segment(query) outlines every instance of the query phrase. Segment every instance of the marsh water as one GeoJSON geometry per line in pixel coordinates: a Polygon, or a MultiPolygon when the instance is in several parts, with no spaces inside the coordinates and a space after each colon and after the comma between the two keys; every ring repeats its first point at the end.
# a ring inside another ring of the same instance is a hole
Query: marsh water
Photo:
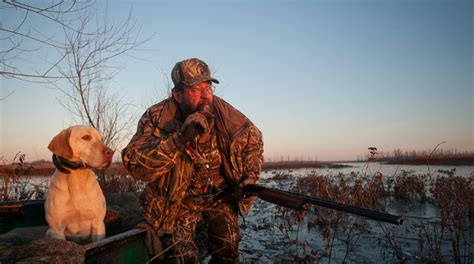
{"type": "MultiPolygon", "coordinates": [[[[281,218],[278,207],[264,201],[257,199],[248,216],[241,220],[241,235],[242,239],[240,243],[241,261],[245,263],[292,263],[299,259],[305,263],[339,263],[343,262],[366,263],[387,263],[398,262],[391,247],[387,243],[387,232],[389,232],[402,252],[407,263],[423,263],[423,256],[427,251],[421,233],[421,227],[427,227],[439,225],[440,220],[438,208],[434,203],[398,203],[390,204],[386,209],[389,213],[404,216],[404,223],[401,227],[370,220],[365,221],[366,228],[357,238],[357,242],[348,250],[347,238],[343,228],[336,235],[332,249],[328,249],[320,229],[308,226],[308,220],[310,216],[298,225],[293,225],[290,230],[281,230],[280,225],[285,220],[281,218]],[[303,259],[311,254],[311,258],[303,259]]],[[[308,175],[323,175],[332,176],[356,174],[370,177],[379,172],[386,178],[395,177],[402,174],[423,175],[430,174],[433,178],[450,175],[465,177],[474,176],[474,166],[389,165],[376,162],[367,163],[340,163],[344,167],[336,168],[317,168],[270,170],[262,171],[260,184],[265,186],[288,190],[294,186],[298,178],[308,175]]],[[[49,177],[39,176],[30,176],[23,179],[29,182],[28,188],[47,188],[49,181],[49,177]]],[[[442,247],[442,251],[448,261],[452,259],[452,254],[449,243],[445,242],[442,247]]],[[[469,244],[465,252],[470,255],[464,259],[474,260],[474,247],[469,244]]],[[[468,241],[474,241],[474,230],[467,230],[468,241]]]]}
{"type": "Polygon", "coordinates": [[[454,176],[465,176],[474,175],[474,166],[463,166],[417,165],[406,165],[386,164],[378,162],[353,162],[351,163],[337,163],[337,165],[344,165],[340,168],[327,167],[321,168],[308,168],[284,170],[272,170],[264,171],[261,176],[262,179],[267,178],[272,178],[275,172],[288,173],[296,177],[310,174],[325,175],[337,175],[340,173],[347,175],[352,172],[359,173],[363,175],[371,176],[380,171],[385,177],[394,177],[404,172],[420,175],[426,174],[430,174],[435,177],[438,175],[446,176],[446,171],[454,171],[454,176]]]}
{"type": "MultiPolygon", "coordinates": [[[[248,263],[292,263],[298,260],[304,263],[340,263],[344,262],[363,263],[394,263],[399,262],[395,255],[394,248],[398,247],[406,263],[423,263],[429,251],[428,247],[433,245],[425,241],[425,230],[433,230],[440,225],[440,218],[438,206],[431,202],[416,203],[396,202],[387,205],[386,209],[388,213],[404,216],[404,224],[400,226],[369,220],[365,221],[365,230],[359,235],[352,238],[358,240],[352,244],[348,242],[347,229],[341,228],[336,234],[332,249],[327,248],[321,230],[308,225],[308,220],[315,216],[307,216],[299,225],[293,224],[291,230],[282,230],[278,227],[284,220],[278,217],[279,212],[278,207],[258,199],[242,227],[242,241],[240,245],[242,259],[248,263]],[[391,237],[394,247],[387,241],[391,237]]],[[[465,177],[474,176],[474,166],[445,166],[391,165],[374,162],[367,163],[342,163],[348,167],[335,168],[298,169],[288,170],[273,170],[265,171],[261,176],[261,185],[282,189],[291,189],[297,178],[309,175],[326,175],[331,176],[357,174],[370,177],[379,172],[387,179],[402,175],[430,175],[434,178],[449,175],[465,177]],[[274,180],[278,178],[283,180],[274,180]]],[[[443,241],[441,251],[445,261],[452,262],[453,254],[448,241],[443,241]]],[[[474,261],[474,246],[464,245],[464,261],[474,261]]],[[[465,232],[465,241],[474,241],[474,233],[472,229],[465,232]]]]}
{"type": "MultiPolygon", "coordinates": [[[[458,176],[469,177],[470,175],[474,175],[474,166],[464,166],[414,165],[403,165],[385,164],[378,162],[353,162],[349,163],[336,163],[343,166],[339,168],[326,167],[320,168],[304,168],[296,169],[268,170],[261,173],[261,179],[268,179],[273,178],[275,174],[282,173],[291,175],[295,177],[301,177],[310,174],[335,176],[341,173],[345,175],[348,175],[353,172],[368,176],[372,176],[377,172],[381,172],[386,177],[394,177],[403,173],[409,173],[419,175],[430,174],[434,177],[439,175],[446,176],[446,172],[453,172],[453,176],[458,176]]],[[[49,183],[49,176],[36,176],[32,175],[23,177],[23,180],[27,181],[31,184],[37,186],[47,186],[49,183]]],[[[3,178],[0,177],[0,184],[3,183],[3,178]]]]}

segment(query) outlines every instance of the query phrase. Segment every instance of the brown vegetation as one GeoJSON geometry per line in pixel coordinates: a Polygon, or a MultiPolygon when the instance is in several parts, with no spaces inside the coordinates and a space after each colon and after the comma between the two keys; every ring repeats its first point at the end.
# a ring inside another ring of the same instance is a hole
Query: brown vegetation
{"type": "MultiPolygon", "coordinates": [[[[391,152],[385,152],[381,151],[377,153],[377,161],[382,162],[389,164],[421,165],[435,165],[458,166],[464,166],[462,165],[473,166],[474,164],[474,152],[470,151],[466,151],[462,152],[455,150],[447,150],[437,149],[430,151],[404,151],[400,149],[397,149],[391,152]]],[[[367,159],[364,158],[363,161],[367,159]]]]}
{"type": "MultiPolygon", "coordinates": [[[[373,175],[355,173],[333,176],[312,174],[299,178],[293,177],[290,171],[273,171],[274,177],[268,180],[279,184],[279,188],[316,197],[375,210],[384,211],[388,208],[399,208],[403,213],[403,207],[427,204],[435,205],[437,215],[430,218],[406,216],[406,224],[417,237],[409,239],[416,240],[418,244],[416,252],[405,252],[406,237],[397,236],[394,231],[381,223],[378,231],[379,243],[375,246],[379,247],[384,259],[388,261],[406,262],[412,260],[414,253],[421,262],[438,263],[450,262],[457,263],[471,263],[474,259],[474,253],[471,244],[474,237],[474,175],[466,176],[454,176],[453,170],[439,171],[441,175],[437,177],[430,175],[416,175],[411,171],[402,170],[400,174],[387,178],[378,171],[373,175]]],[[[274,224],[286,239],[288,247],[280,249],[292,256],[294,261],[315,262],[323,257],[331,261],[336,248],[345,248],[345,254],[341,256],[338,249],[337,261],[345,262],[356,261],[357,245],[363,237],[373,232],[374,226],[369,225],[364,218],[321,207],[311,206],[308,210],[298,212],[279,206],[274,224]],[[303,230],[315,230],[320,233],[324,240],[324,247],[318,248],[313,246],[298,234],[303,230]]],[[[44,194],[44,189],[28,189],[18,181],[21,175],[38,175],[39,171],[50,175],[55,166],[48,162],[24,163],[24,155],[18,162],[0,167],[0,176],[3,176],[3,184],[0,188],[1,200],[30,199],[34,193],[40,197],[44,194]]],[[[105,175],[101,184],[105,192],[136,191],[143,187],[143,183],[135,180],[129,176],[123,165],[119,162],[113,164],[109,169],[99,172],[105,175]]],[[[268,168],[279,163],[278,168],[297,168],[297,165],[310,167],[329,165],[319,162],[287,162],[267,163],[268,168]]]]}
{"type": "MultiPolygon", "coordinates": [[[[301,227],[305,221],[308,229],[317,228],[321,233],[325,242],[325,249],[330,263],[333,248],[337,236],[343,234],[346,251],[343,261],[344,263],[353,252],[360,237],[365,231],[365,219],[361,217],[353,217],[342,212],[321,207],[312,206],[306,211],[300,212],[296,212],[284,207],[278,207],[281,220],[278,228],[292,244],[301,246],[302,250],[298,252],[291,252],[295,259],[304,259],[314,261],[318,253],[313,250],[308,250],[307,245],[307,241],[298,241],[298,235],[293,240],[289,233],[298,233],[301,227]]],[[[381,209],[380,199],[384,193],[383,180],[383,175],[378,174],[373,177],[369,177],[353,174],[348,178],[341,174],[335,178],[319,175],[308,175],[297,180],[296,185],[293,191],[307,195],[350,205],[359,206],[371,209],[381,209]]]]}
{"type": "Polygon", "coordinates": [[[318,161],[302,161],[294,160],[292,161],[277,161],[273,162],[273,161],[268,162],[264,162],[263,169],[264,170],[288,169],[305,168],[320,168],[324,166],[324,164],[318,161]]]}
{"type": "Polygon", "coordinates": [[[464,232],[466,229],[471,230],[474,226],[474,177],[467,178],[459,177],[440,177],[434,181],[433,186],[430,190],[439,208],[441,217],[441,223],[439,227],[439,233],[442,238],[448,232],[450,238],[451,246],[453,253],[454,260],[457,264],[462,262],[467,263],[473,260],[461,253],[461,247],[465,245],[467,241],[464,232]]]}
{"type": "MultiPolygon", "coordinates": [[[[56,169],[53,163],[44,160],[27,163],[25,161],[25,154],[18,153],[11,164],[4,165],[0,165],[0,201],[24,200],[33,199],[40,199],[44,198],[48,187],[48,180],[40,184],[35,184],[31,182],[31,177],[42,176],[51,176],[56,169]]],[[[95,172],[98,176],[98,180],[104,193],[126,192],[133,191],[141,191],[144,187],[144,183],[136,180],[129,176],[127,171],[124,167],[121,162],[116,162],[106,169],[102,170],[96,170],[95,172]]]]}
{"type": "MultiPolygon", "coordinates": [[[[413,175],[409,172],[404,172],[394,178],[394,192],[388,193],[387,182],[381,173],[377,173],[373,176],[363,176],[359,174],[341,175],[334,177],[319,175],[308,175],[298,179],[292,191],[320,198],[376,210],[382,210],[387,203],[408,202],[412,204],[435,203],[439,213],[439,221],[433,221],[433,217],[429,218],[417,217],[409,220],[413,233],[419,232],[418,245],[417,257],[425,262],[434,263],[452,262],[457,263],[471,263],[474,259],[471,244],[474,228],[474,176],[465,177],[457,176],[441,176],[437,178],[432,178],[425,175],[413,175]],[[453,253],[447,255],[447,250],[453,253]]],[[[297,212],[279,206],[278,228],[291,245],[301,246],[299,251],[293,247],[291,254],[297,259],[307,259],[316,260],[322,254],[331,260],[331,256],[336,238],[344,243],[346,250],[342,263],[352,254],[361,235],[367,233],[365,219],[325,208],[312,206],[308,211],[297,212]],[[308,241],[298,239],[303,224],[307,225],[308,229],[316,228],[324,238],[325,244],[325,252],[316,252],[312,249],[307,248],[308,241]]],[[[397,236],[384,225],[380,225],[385,237],[381,251],[387,257],[392,256],[399,262],[407,262],[414,252],[404,252],[403,245],[406,241],[406,237],[397,236]]]]}
{"type": "Polygon", "coordinates": [[[433,157],[429,159],[423,158],[422,157],[416,158],[411,158],[399,160],[392,160],[385,162],[388,164],[393,164],[416,165],[434,165],[457,166],[473,166],[474,164],[474,156],[469,156],[471,157],[433,157]]]}
{"type": "Polygon", "coordinates": [[[0,176],[11,175],[18,174],[20,169],[25,167],[28,168],[28,171],[23,171],[23,175],[47,176],[52,174],[55,170],[54,164],[51,162],[36,162],[32,163],[25,163],[20,166],[16,163],[5,165],[0,165],[0,176]]]}
{"type": "Polygon", "coordinates": [[[410,175],[406,173],[402,173],[402,175],[396,177],[394,185],[394,197],[399,200],[406,201],[416,201],[416,199],[421,199],[419,200],[426,201],[425,181],[427,177],[425,175],[421,176],[417,175],[410,175]]]}
{"type": "Polygon", "coordinates": [[[35,199],[39,199],[44,198],[46,191],[46,186],[38,185],[33,185],[28,183],[28,178],[31,174],[33,169],[33,165],[24,162],[26,155],[19,152],[15,156],[12,164],[8,165],[4,165],[0,170],[0,177],[1,181],[0,190],[0,201],[21,200],[35,199]]]}
{"type": "MultiPolygon", "coordinates": [[[[49,176],[53,174],[56,169],[53,163],[49,161],[37,161],[29,163],[25,162],[19,165],[19,163],[15,163],[4,165],[0,165],[0,177],[7,175],[11,175],[18,174],[20,169],[23,170],[22,175],[25,176],[49,176]],[[29,170],[25,171],[26,167],[29,170]]],[[[115,162],[109,167],[104,170],[106,175],[127,175],[128,173],[125,168],[121,162],[115,162]]]]}
{"type": "Polygon", "coordinates": [[[329,162],[325,162],[305,160],[288,160],[286,161],[265,161],[263,166],[263,170],[265,171],[272,170],[293,169],[306,168],[338,168],[349,167],[351,166],[339,164],[334,164],[329,162]]]}

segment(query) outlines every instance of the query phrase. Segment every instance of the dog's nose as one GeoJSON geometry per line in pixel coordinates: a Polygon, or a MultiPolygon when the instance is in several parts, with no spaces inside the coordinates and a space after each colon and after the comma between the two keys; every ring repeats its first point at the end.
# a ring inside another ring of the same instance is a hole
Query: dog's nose
{"type": "Polygon", "coordinates": [[[114,153],[114,151],[109,148],[105,148],[104,151],[105,156],[108,157],[112,157],[114,153]]]}

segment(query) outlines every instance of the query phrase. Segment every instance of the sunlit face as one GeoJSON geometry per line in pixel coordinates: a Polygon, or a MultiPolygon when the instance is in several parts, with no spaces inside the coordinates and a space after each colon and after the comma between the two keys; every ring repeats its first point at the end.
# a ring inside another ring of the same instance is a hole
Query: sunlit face
{"type": "Polygon", "coordinates": [[[86,126],[79,125],[70,127],[62,131],[53,138],[48,148],[55,154],[61,157],[75,162],[78,161],[84,163],[93,168],[103,168],[108,167],[111,163],[112,157],[114,152],[102,143],[102,137],[96,129],[86,126]]]}
{"type": "Polygon", "coordinates": [[[213,95],[213,91],[212,87],[211,82],[207,81],[188,87],[184,87],[184,89],[176,91],[177,90],[173,91],[173,95],[175,99],[178,103],[182,111],[186,116],[197,111],[209,111],[212,103],[213,95]]]}
{"type": "Polygon", "coordinates": [[[81,126],[75,126],[71,131],[69,142],[70,146],[73,151],[73,155],[83,162],[94,168],[102,168],[110,166],[113,151],[108,148],[102,141],[102,137],[99,132],[95,129],[89,127],[81,126]]]}

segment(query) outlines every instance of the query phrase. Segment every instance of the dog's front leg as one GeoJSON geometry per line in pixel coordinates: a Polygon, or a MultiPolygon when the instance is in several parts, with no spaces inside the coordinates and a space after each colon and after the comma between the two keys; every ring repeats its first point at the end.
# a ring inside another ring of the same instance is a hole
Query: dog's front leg
{"type": "Polygon", "coordinates": [[[97,220],[92,222],[91,239],[94,243],[94,241],[98,241],[104,239],[106,235],[105,225],[103,221],[102,221],[97,220]]]}
{"type": "Polygon", "coordinates": [[[64,213],[58,210],[51,210],[51,208],[60,208],[57,206],[51,206],[49,202],[48,204],[48,199],[45,205],[46,216],[46,220],[49,226],[45,236],[57,239],[66,240],[66,234],[65,236],[66,228],[66,224],[64,220],[59,217],[64,213]]]}
{"type": "Polygon", "coordinates": [[[60,231],[61,230],[54,230],[50,228],[49,228],[46,233],[46,236],[52,238],[64,240],[66,240],[66,238],[64,234],[64,230],[60,231]]]}

